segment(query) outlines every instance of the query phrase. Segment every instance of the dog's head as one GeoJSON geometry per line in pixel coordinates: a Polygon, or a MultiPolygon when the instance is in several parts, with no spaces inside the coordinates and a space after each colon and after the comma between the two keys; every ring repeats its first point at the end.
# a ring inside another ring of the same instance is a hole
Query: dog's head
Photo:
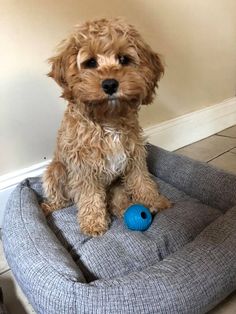
{"type": "Polygon", "coordinates": [[[126,24],[122,19],[102,19],[84,23],[76,27],[72,35],[67,39],[62,42],[58,50],[58,54],[50,59],[52,66],[51,72],[49,74],[63,89],[63,97],[71,102],[75,103],[79,106],[83,105],[83,110],[95,117],[110,115],[116,116],[126,114],[127,110],[137,110],[141,104],[151,104],[157,83],[164,70],[159,57],[143,40],[133,26],[126,24]]]}

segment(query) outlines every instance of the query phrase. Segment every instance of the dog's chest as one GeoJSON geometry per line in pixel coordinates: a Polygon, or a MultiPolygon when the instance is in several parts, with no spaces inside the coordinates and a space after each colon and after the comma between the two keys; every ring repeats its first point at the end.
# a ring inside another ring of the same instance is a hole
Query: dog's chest
{"type": "Polygon", "coordinates": [[[105,157],[105,163],[106,171],[110,173],[112,175],[120,175],[125,170],[127,163],[128,160],[127,153],[122,142],[122,134],[118,131],[114,129],[110,128],[105,128],[105,133],[107,138],[107,142],[109,146],[109,148],[107,153],[105,157]]]}

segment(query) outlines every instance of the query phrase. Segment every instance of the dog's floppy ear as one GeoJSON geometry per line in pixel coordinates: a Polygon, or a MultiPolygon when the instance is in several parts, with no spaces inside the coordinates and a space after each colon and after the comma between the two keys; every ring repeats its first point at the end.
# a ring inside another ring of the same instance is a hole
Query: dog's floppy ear
{"type": "Polygon", "coordinates": [[[142,103],[145,104],[150,104],[153,100],[153,98],[155,94],[155,90],[158,86],[158,82],[161,77],[164,73],[164,67],[158,54],[153,51],[152,50],[149,46],[148,47],[147,45],[145,54],[146,54],[148,62],[148,66],[151,72],[148,76],[150,80],[148,86],[148,93],[142,103]]]}
{"type": "Polygon", "coordinates": [[[75,42],[74,38],[72,37],[62,41],[58,47],[57,54],[48,60],[51,65],[51,70],[48,74],[48,76],[53,78],[63,90],[62,98],[63,97],[69,100],[72,100],[71,84],[71,80],[78,70],[77,67],[76,59],[79,49],[75,42]]]}
{"type": "Polygon", "coordinates": [[[142,72],[146,83],[147,89],[147,94],[141,103],[146,105],[151,103],[155,94],[155,88],[158,87],[158,82],[160,78],[164,73],[164,67],[162,63],[158,54],[154,52],[148,44],[144,41],[140,35],[134,28],[132,25],[130,25],[129,34],[135,44],[140,60],[140,65],[142,68],[142,72]]]}

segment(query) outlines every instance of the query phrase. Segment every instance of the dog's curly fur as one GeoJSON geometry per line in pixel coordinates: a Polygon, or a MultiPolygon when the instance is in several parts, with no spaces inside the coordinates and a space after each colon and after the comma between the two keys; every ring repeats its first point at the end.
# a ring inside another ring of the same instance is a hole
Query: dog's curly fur
{"type": "Polygon", "coordinates": [[[157,83],[164,70],[159,57],[143,40],[134,27],[118,19],[102,19],[89,22],[76,26],[73,33],[61,43],[57,55],[50,59],[52,68],[49,74],[63,89],[63,97],[69,102],[58,134],[55,154],[43,177],[43,184],[47,200],[41,205],[46,214],[66,206],[73,201],[79,209],[78,218],[80,229],[85,234],[93,236],[101,235],[108,229],[110,212],[121,217],[126,207],[133,203],[141,203],[150,208],[152,212],[169,207],[169,201],[158,193],[157,187],[148,172],[146,162],[146,153],[142,130],[138,122],[138,111],[141,104],[145,105],[152,102],[157,83]],[[106,94],[102,87],[102,82],[107,79],[115,79],[119,84],[117,91],[111,95],[106,94]]]}

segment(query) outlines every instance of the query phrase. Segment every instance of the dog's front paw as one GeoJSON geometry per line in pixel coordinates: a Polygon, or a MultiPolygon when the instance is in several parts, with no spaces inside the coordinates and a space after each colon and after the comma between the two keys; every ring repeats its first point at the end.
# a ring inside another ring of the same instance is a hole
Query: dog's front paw
{"type": "Polygon", "coordinates": [[[86,235],[94,237],[100,236],[104,234],[108,229],[110,221],[110,218],[108,217],[102,217],[94,216],[96,217],[90,216],[88,217],[79,218],[79,224],[81,232],[86,235]]]}
{"type": "Polygon", "coordinates": [[[67,207],[71,205],[71,202],[69,201],[51,202],[45,201],[41,203],[40,206],[43,212],[46,217],[52,213],[53,212],[60,209],[67,207]]]}
{"type": "Polygon", "coordinates": [[[156,199],[155,201],[150,208],[150,211],[153,213],[159,212],[165,209],[166,209],[170,208],[173,204],[164,196],[163,195],[159,195],[156,199]]]}
{"type": "Polygon", "coordinates": [[[54,211],[59,210],[57,209],[64,207],[59,205],[61,204],[55,203],[51,203],[44,201],[46,202],[42,202],[40,205],[41,209],[42,209],[44,214],[46,217],[54,211]]]}

